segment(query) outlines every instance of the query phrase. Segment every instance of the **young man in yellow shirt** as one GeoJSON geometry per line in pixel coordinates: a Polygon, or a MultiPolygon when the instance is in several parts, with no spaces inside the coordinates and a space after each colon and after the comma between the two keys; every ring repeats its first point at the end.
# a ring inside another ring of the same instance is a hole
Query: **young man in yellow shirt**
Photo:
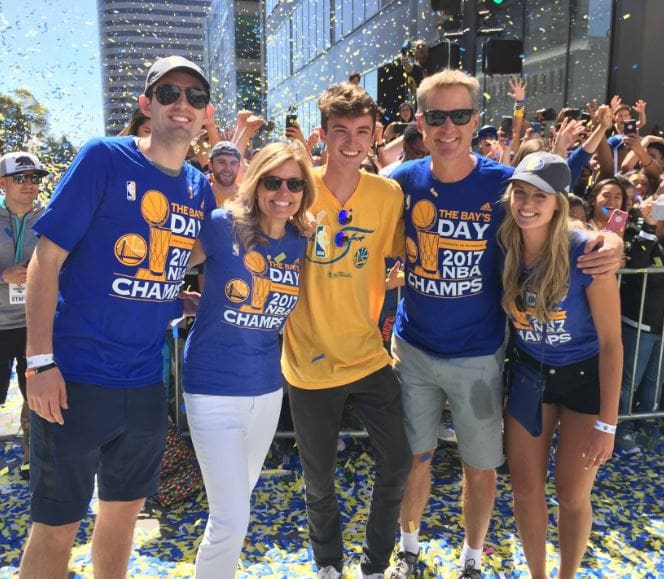
{"type": "Polygon", "coordinates": [[[385,293],[385,258],[404,254],[403,196],[399,187],[392,181],[360,171],[360,165],[374,141],[376,104],[364,90],[345,83],[327,89],[317,101],[321,112],[321,138],[327,147],[328,163],[316,171],[317,200],[311,211],[317,216],[317,228],[309,243],[302,275],[299,303],[286,325],[282,362],[283,372],[288,382],[291,411],[305,478],[308,524],[319,578],[339,578],[343,568],[343,550],[340,514],[335,491],[337,441],[345,401],[350,398],[369,435],[376,463],[375,481],[358,577],[382,577],[392,551],[400,504],[411,457],[404,429],[399,384],[394,374],[378,328],[378,320],[385,293]]]}

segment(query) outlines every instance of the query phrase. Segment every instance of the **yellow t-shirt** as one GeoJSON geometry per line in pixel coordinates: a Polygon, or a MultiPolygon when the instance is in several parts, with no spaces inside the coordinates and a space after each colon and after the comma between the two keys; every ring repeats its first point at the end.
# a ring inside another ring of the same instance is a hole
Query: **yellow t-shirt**
{"type": "Polygon", "coordinates": [[[315,215],[326,212],[308,243],[306,259],[300,273],[300,293],[298,303],[285,326],[282,368],[287,381],[294,386],[306,389],[319,389],[342,386],[367,376],[392,362],[383,345],[378,323],[385,295],[385,257],[403,256],[405,240],[402,216],[403,194],[396,182],[362,171],[358,187],[343,208],[323,182],[320,169],[315,169],[317,200],[311,211],[315,215]],[[353,219],[345,225],[339,224],[339,213],[342,208],[350,211],[353,219]]]}

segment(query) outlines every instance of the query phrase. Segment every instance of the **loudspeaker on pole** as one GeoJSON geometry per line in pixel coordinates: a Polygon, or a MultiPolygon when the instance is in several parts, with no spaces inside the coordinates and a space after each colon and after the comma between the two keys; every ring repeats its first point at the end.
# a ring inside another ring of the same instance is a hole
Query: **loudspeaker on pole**
{"type": "Polygon", "coordinates": [[[487,40],[484,46],[483,65],[483,72],[490,75],[499,74],[521,74],[523,67],[523,42],[519,39],[508,39],[492,38],[487,40]]]}

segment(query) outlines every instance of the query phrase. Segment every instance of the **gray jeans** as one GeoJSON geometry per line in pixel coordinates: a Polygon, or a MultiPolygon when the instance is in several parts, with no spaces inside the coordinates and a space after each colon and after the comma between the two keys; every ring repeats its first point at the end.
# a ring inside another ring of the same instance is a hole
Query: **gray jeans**
{"type": "Polygon", "coordinates": [[[411,455],[404,428],[400,385],[391,367],[386,367],[356,382],[335,388],[308,390],[289,386],[289,397],[296,438],[304,474],[308,523],[314,558],[319,568],[331,565],[341,572],[343,565],[343,550],[340,512],[335,490],[337,442],[345,400],[350,397],[357,413],[368,433],[375,461],[375,480],[363,546],[362,569],[365,574],[383,573],[387,566],[394,546],[400,505],[410,467],[411,455]]]}

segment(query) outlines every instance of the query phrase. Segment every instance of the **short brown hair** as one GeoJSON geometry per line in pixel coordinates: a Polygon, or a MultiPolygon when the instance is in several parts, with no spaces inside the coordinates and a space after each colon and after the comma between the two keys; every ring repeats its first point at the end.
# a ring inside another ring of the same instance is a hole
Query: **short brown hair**
{"type": "Polygon", "coordinates": [[[365,90],[350,83],[342,83],[332,86],[324,91],[320,96],[318,100],[318,105],[321,115],[321,127],[326,131],[329,117],[347,117],[356,118],[365,115],[371,115],[372,119],[372,123],[375,123],[377,111],[377,104],[373,99],[365,90]]]}

